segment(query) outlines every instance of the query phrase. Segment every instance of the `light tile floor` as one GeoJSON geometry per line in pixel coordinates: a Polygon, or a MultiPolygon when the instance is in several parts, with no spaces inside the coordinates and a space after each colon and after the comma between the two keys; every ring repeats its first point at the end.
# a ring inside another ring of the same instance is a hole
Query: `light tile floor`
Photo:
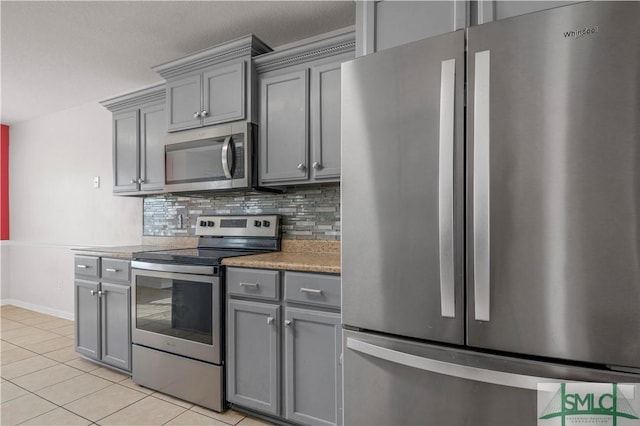
{"type": "Polygon", "coordinates": [[[269,424],[231,410],[218,413],[137,385],[128,376],[100,366],[82,358],[74,350],[74,322],[7,305],[0,307],[0,425],[179,425],[256,426],[269,424]]]}

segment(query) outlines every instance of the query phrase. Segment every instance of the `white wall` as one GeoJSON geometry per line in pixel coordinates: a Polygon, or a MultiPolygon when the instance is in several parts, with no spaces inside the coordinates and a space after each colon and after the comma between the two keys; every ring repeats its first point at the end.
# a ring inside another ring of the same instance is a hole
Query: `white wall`
{"type": "Polygon", "coordinates": [[[12,125],[10,129],[10,242],[2,246],[2,302],[15,304],[66,317],[73,316],[73,253],[70,248],[78,247],[140,244],[142,235],[142,199],[112,196],[112,143],[111,113],[97,103],[93,103],[12,125]],[[100,175],[101,185],[99,189],[93,188],[93,178],[100,175]]]}

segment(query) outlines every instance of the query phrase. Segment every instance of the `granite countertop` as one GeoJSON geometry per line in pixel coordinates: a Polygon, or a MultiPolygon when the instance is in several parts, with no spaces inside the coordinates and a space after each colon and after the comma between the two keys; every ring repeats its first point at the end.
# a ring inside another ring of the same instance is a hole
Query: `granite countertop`
{"type": "Polygon", "coordinates": [[[270,269],[288,270],[297,271],[330,273],[341,274],[340,241],[287,240],[282,240],[282,251],[278,252],[260,254],[229,258],[223,259],[223,265],[231,266],[270,269]]]}
{"type": "MultiPolygon", "coordinates": [[[[223,259],[222,265],[255,268],[315,272],[341,274],[340,241],[294,240],[282,240],[282,251],[276,252],[227,258],[223,259]]],[[[76,254],[117,258],[131,260],[135,252],[168,250],[197,247],[197,239],[184,237],[180,238],[162,237],[148,238],[144,237],[142,245],[103,247],[90,247],[74,249],[76,254]]]]}
{"type": "Polygon", "coordinates": [[[142,245],[91,247],[73,249],[77,254],[84,255],[99,256],[117,258],[131,260],[135,252],[152,251],[160,251],[184,248],[193,248],[197,247],[197,237],[143,237],[142,241],[142,245]]]}

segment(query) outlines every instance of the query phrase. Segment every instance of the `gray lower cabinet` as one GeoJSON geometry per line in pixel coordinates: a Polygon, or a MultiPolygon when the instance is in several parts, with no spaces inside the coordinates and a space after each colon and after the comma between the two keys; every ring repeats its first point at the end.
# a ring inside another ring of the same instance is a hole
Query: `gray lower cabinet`
{"type": "Polygon", "coordinates": [[[229,300],[228,304],[227,367],[227,399],[231,402],[250,408],[274,415],[279,415],[280,376],[280,332],[279,328],[280,320],[280,306],[271,304],[240,300],[229,300]]]}
{"type": "Polygon", "coordinates": [[[130,266],[128,261],[119,259],[112,259],[87,256],[76,256],[75,303],[75,348],[78,353],[101,363],[127,371],[131,371],[131,303],[130,266]],[[88,272],[93,264],[102,265],[101,270],[91,276],[88,272]],[[115,277],[110,280],[109,275],[115,277]]]}
{"type": "Polygon", "coordinates": [[[341,423],[341,368],[340,364],[341,346],[341,314],[288,307],[285,310],[285,396],[286,418],[300,423],[312,425],[335,425],[341,423]]]}
{"type": "Polygon", "coordinates": [[[342,417],[341,400],[341,366],[340,361],[342,350],[340,304],[340,276],[330,275],[241,268],[228,268],[227,277],[228,298],[227,305],[227,398],[232,404],[304,425],[340,425],[342,417]],[[270,290],[275,275],[275,291],[270,290]],[[264,285],[266,292],[259,291],[264,285]]]}
{"type": "Polygon", "coordinates": [[[260,184],[266,186],[275,186],[340,181],[340,141],[341,63],[354,58],[355,35],[352,31],[340,35],[263,55],[254,60],[259,76],[260,115],[259,130],[260,184]]]}
{"type": "Polygon", "coordinates": [[[166,134],[165,101],[165,89],[164,84],[100,102],[104,106],[112,112],[113,132],[113,165],[114,177],[113,192],[117,195],[145,195],[163,192],[164,182],[164,143],[166,134]]]}

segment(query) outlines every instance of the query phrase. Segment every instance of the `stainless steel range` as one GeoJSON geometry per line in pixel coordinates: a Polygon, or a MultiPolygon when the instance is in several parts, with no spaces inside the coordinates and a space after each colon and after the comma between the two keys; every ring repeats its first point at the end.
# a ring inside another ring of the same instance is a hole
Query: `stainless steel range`
{"type": "Polygon", "coordinates": [[[223,258],[280,250],[278,215],[261,216],[203,216],[198,218],[195,234],[200,236],[197,248],[135,253],[132,265],[132,300],[133,382],[218,411],[224,408],[224,311],[224,269],[221,264],[223,258]]]}

